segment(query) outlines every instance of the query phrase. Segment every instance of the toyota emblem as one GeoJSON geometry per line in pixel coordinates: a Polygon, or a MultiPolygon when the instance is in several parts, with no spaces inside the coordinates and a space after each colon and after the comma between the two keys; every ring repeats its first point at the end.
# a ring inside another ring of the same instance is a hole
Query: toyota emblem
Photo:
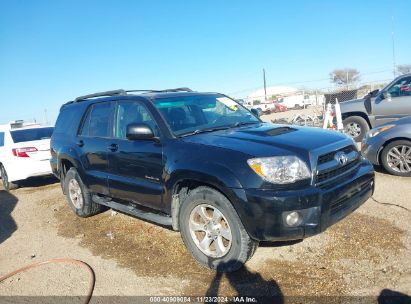
{"type": "Polygon", "coordinates": [[[337,162],[340,162],[338,163],[343,166],[348,163],[348,158],[346,154],[345,153],[340,151],[341,152],[337,152],[334,157],[337,162]]]}

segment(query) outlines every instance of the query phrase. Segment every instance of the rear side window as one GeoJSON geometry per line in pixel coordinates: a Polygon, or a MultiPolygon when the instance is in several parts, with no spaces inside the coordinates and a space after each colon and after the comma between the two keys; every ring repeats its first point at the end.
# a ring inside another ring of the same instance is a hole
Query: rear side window
{"type": "Polygon", "coordinates": [[[5,133],[4,132],[0,132],[0,147],[3,147],[4,145],[4,137],[5,133]]]}
{"type": "Polygon", "coordinates": [[[50,127],[45,127],[47,128],[38,128],[19,130],[12,131],[10,132],[14,143],[33,141],[45,139],[50,139],[52,135],[54,128],[50,127]]]}
{"type": "Polygon", "coordinates": [[[78,107],[71,106],[73,107],[66,107],[62,109],[56,122],[55,129],[54,133],[58,133],[71,134],[76,133],[78,129],[74,127],[78,122],[79,111],[78,107]]]}
{"type": "Polygon", "coordinates": [[[109,129],[110,124],[111,112],[111,104],[107,102],[95,104],[91,107],[86,116],[84,120],[81,132],[81,135],[85,136],[96,137],[109,137],[111,133],[109,129]]]}

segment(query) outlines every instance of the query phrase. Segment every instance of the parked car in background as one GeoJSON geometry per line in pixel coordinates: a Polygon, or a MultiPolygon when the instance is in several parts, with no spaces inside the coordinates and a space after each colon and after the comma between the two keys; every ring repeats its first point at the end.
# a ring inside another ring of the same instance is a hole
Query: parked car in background
{"type": "Polygon", "coordinates": [[[274,102],[274,107],[275,105],[273,112],[284,112],[288,110],[288,108],[284,105],[281,104],[277,102],[274,102]]]}
{"type": "Polygon", "coordinates": [[[244,102],[243,105],[244,106],[250,110],[252,109],[256,109],[257,111],[261,113],[268,114],[274,111],[275,107],[275,105],[271,102],[265,101],[263,102],[259,100],[248,100],[244,102]]]}
{"type": "Polygon", "coordinates": [[[357,99],[340,103],[345,133],[349,135],[358,142],[361,141],[370,128],[374,128],[385,123],[404,117],[411,115],[411,74],[406,74],[398,77],[380,91],[376,90],[370,93],[362,99],[357,99]]]}
{"type": "Polygon", "coordinates": [[[380,126],[370,130],[364,137],[361,150],[363,155],[375,165],[382,165],[390,174],[401,176],[411,176],[411,116],[409,116],[380,126]]]}
{"type": "Polygon", "coordinates": [[[19,181],[25,180],[30,177],[48,175],[52,175],[50,163],[50,141],[53,131],[53,127],[30,123],[25,123],[22,121],[15,121],[5,125],[0,125],[0,170],[3,186],[6,191],[17,188],[19,181]]]}
{"type": "Polygon", "coordinates": [[[361,157],[353,141],[344,134],[320,129],[278,125],[265,123],[235,101],[222,94],[196,92],[180,89],[140,92],[119,90],[82,96],[62,106],[52,138],[52,158],[50,162],[54,173],[60,180],[69,205],[76,214],[82,217],[92,216],[109,207],[158,224],[169,226],[180,233],[185,245],[192,255],[201,265],[220,271],[235,271],[252,257],[260,241],[299,240],[320,233],[352,212],[367,200],[374,192],[374,171],[370,162],[361,157]]]}
{"type": "Polygon", "coordinates": [[[287,96],[285,97],[279,98],[277,102],[282,105],[287,107],[289,109],[302,109],[312,105],[312,101],[308,95],[304,95],[300,94],[298,95],[287,96]]]}

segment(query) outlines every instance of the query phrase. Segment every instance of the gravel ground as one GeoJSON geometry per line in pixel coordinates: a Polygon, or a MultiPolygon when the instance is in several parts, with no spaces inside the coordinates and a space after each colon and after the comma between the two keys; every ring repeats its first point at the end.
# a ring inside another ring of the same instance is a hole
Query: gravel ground
{"type": "MultiPolygon", "coordinates": [[[[191,258],[177,233],[119,213],[108,212],[86,219],[75,217],[68,207],[59,185],[54,179],[40,179],[30,182],[23,188],[7,193],[0,188],[0,274],[4,274],[29,263],[60,257],[69,257],[85,261],[93,267],[96,277],[95,296],[104,295],[172,295],[176,296],[213,295],[242,295],[257,296],[268,295],[291,296],[367,296],[373,302],[380,294],[390,290],[411,295],[411,178],[400,178],[377,172],[375,198],[369,200],[352,214],[323,233],[300,242],[263,243],[243,270],[227,275],[217,274],[201,267],[191,258]]],[[[0,295],[86,295],[88,274],[76,266],[48,265],[14,277],[0,284],[0,295]]]]}

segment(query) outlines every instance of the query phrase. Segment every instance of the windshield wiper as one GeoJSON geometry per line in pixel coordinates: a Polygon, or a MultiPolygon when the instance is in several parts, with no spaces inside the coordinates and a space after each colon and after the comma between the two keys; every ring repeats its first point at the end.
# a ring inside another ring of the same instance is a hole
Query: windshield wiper
{"type": "Polygon", "coordinates": [[[238,127],[248,125],[261,123],[259,122],[238,122],[230,126],[233,127],[238,127]]]}
{"type": "Polygon", "coordinates": [[[185,133],[179,136],[180,137],[184,137],[198,134],[203,133],[212,132],[221,130],[225,130],[230,128],[230,126],[227,126],[223,127],[210,128],[204,129],[198,129],[191,132],[185,133]]]}

